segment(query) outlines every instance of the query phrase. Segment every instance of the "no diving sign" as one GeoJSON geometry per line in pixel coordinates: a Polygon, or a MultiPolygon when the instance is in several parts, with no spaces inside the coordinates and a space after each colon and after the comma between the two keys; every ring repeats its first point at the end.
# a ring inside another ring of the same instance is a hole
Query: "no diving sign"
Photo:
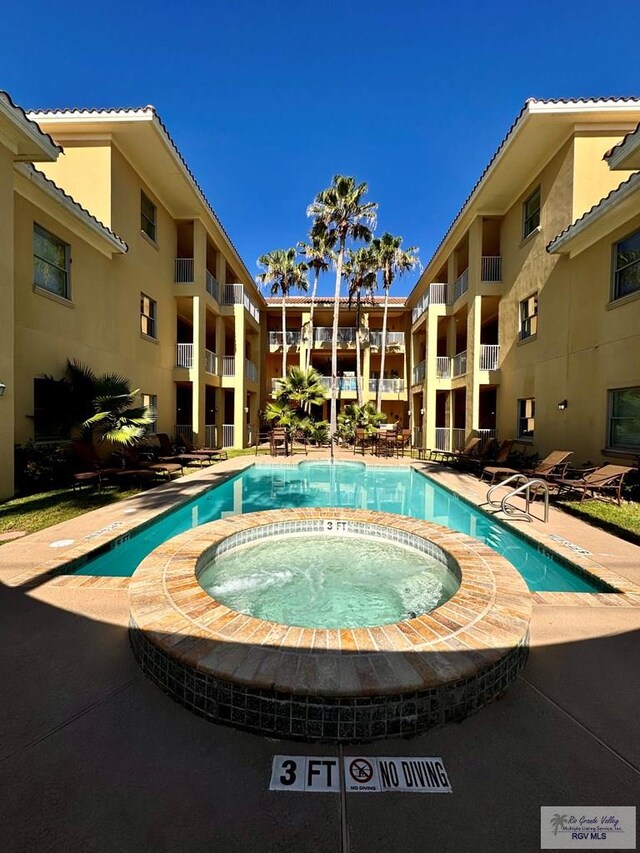
{"type": "Polygon", "coordinates": [[[378,793],[391,791],[417,793],[452,793],[452,787],[442,759],[438,757],[381,757],[348,756],[343,759],[343,780],[340,779],[339,758],[312,756],[274,756],[269,790],[313,792],[340,792],[342,780],[347,793],[378,793]]]}

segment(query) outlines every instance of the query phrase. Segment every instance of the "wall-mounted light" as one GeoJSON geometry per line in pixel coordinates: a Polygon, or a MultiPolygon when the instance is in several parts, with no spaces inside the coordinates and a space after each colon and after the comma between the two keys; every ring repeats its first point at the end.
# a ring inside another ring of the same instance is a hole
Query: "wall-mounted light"
{"type": "Polygon", "coordinates": [[[0,383],[0,397],[2,397],[4,395],[6,387],[6,385],[1,382],[0,383]]]}
{"type": "Polygon", "coordinates": [[[559,411],[563,411],[567,409],[568,405],[568,401],[569,400],[565,399],[564,400],[559,402],[558,405],[558,409],[559,411]]]}
{"type": "Polygon", "coordinates": [[[422,408],[420,410],[420,415],[423,416],[424,416],[425,410],[426,409],[422,408]]]}

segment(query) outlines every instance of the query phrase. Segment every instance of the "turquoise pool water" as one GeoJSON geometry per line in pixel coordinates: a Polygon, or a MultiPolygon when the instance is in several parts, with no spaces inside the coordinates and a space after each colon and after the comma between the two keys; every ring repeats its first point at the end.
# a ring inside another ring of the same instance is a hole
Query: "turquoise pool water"
{"type": "Polygon", "coordinates": [[[370,509],[401,514],[435,522],[467,534],[487,544],[510,561],[525,579],[531,590],[597,592],[607,588],[575,573],[563,564],[510,531],[507,527],[412,469],[368,467],[361,463],[341,463],[332,466],[326,463],[305,462],[291,466],[254,466],[169,514],[111,549],[86,562],[73,573],[91,575],[130,576],[144,557],[164,541],[190,528],[228,515],[289,507],[326,506],[370,509]]]}

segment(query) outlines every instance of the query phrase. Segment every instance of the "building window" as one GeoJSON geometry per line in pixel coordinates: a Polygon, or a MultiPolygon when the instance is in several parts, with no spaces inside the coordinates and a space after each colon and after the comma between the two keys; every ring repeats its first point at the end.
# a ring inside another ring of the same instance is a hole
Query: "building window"
{"type": "Polygon", "coordinates": [[[523,239],[540,226],[540,186],[525,200],[523,207],[523,239]]]}
{"type": "Polygon", "coordinates": [[[608,446],[612,449],[617,449],[638,453],[640,449],[640,387],[609,390],[609,405],[608,446]]]}
{"type": "Polygon", "coordinates": [[[640,231],[638,231],[616,244],[614,260],[614,289],[613,298],[618,299],[635,292],[640,291],[640,231]]]}
{"type": "Polygon", "coordinates": [[[151,240],[156,241],[156,222],[157,208],[149,198],[141,191],[141,229],[151,240]]]}
{"type": "Polygon", "coordinates": [[[156,325],[157,305],[156,301],[142,293],[140,301],[140,310],[141,330],[142,334],[155,339],[157,337],[156,332],[156,325]]]}
{"type": "Polygon", "coordinates": [[[537,334],[538,318],[538,296],[537,293],[520,302],[520,339],[523,340],[537,334]]]}
{"type": "Polygon", "coordinates": [[[33,393],[34,405],[33,409],[34,433],[35,442],[43,442],[55,440],[65,437],[60,417],[60,395],[59,384],[46,378],[35,378],[33,382],[33,393]]]}
{"type": "Polygon", "coordinates": [[[142,400],[142,404],[145,408],[150,410],[149,414],[153,419],[152,423],[148,424],[145,428],[147,433],[157,433],[157,395],[143,394],[141,396],[142,400]]]}
{"type": "Polygon", "coordinates": [[[34,282],[36,286],[66,299],[70,298],[69,274],[70,260],[70,246],[37,224],[34,224],[33,241],[34,269],[34,282]]]}
{"type": "Polygon", "coordinates": [[[517,435],[519,439],[525,439],[529,440],[533,439],[534,433],[535,411],[535,398],[518,399],[518,422],[517,435]]]}

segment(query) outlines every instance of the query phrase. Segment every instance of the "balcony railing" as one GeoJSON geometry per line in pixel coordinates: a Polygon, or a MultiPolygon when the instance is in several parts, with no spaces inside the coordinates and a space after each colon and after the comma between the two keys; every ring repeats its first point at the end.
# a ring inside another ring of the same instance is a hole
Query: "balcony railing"
{"type": "Polygon", "coordinates": [[[499,365],[500,347],[499,345],[486,345],[482,344],[480,348],[479,370],[497,370],[499,365]]]}
{"type": "MultiPolygon", "coordinates": [[[[301,333],[298,331],[291,331],[287,330],[285,339],[287,347],[299,347],[301,342],[301,333]]],[[[283,337],[283,333],[280,331],[269,331],[269,343],[270,347],[282,347],[283,337]]]]}
{"type": "Polygon", "coordinates": [[[176,349],[176,366],[184,368],[192,368],[193,364],[193,343],[178,343],[176,349]]]}
{"type": "Polygon", "coordinates": [[[256,365],[251,361],[249,359],[245,359],[245,372],[246,378],[250,381],[254,382],[258,382],[259,376],[258,369],[256,365]]]}
{"type": "Polygon", "coordinates": [[[397,378],[386,378],[382,379],[369,379],[369,392],[376,392],[379,390],[384,393],[399,393],[405,391],[405,383],[403,379],[397,378]]]}
{"type": "Polygon", "coordinates": [[[451,358],[444,356],[446,357],[436,357],[436,374],[438,379],[447,379],[451,377],[451,358]]]}
{"type": "Polygon", "coordinates": [[[221,290],[220,285],[214,275],[207,269],[205,278],[206,282],[206,290],[216,301],[220,302],[220,292],[221,290]]]}
{"type": "Polygon", "coordinates": [[[450,285],[443,283],[432,283],[429,288],[429,300],[431,304],[451,304],[451,290],[450,285]]]}
{"type": "Polygon", "coordinates": [[[435,432],[435,443],[436,449],[444,451],[460,450],[465,446],[465,438],[466,432],[464,428],[436,427],[435,432]]]}
{"type": "Polygon", "coordinates": [[[481,260],[481,280],[484,282],[502,282],[502,258],[499,256],[483,256],[481,260]]]}
{"type": "Polygon", "coordinates": [[[422,429],[419,427],[413,427],[413,435],[412,442],[414,447],[422,447],[422,429]]]}
{"type": "Polygon", "coordinates": [[[177,258],[175,261],[175,283],[194,283],[194,258],[177,258]]]}
{"type": "Polygon", "coordinates": [[[418,302],[414,307],[412,311],[412,323],[415,323],[424,313],[427,309],[429,304],[429,287],[427,289],[421,298],[418,302]]]}
{"type": "Polygon", "coordinates": [[[218,446],[217,435],[217,427],[214,423],[209,425],[205,425],[205,446],[211,448],[215,448],[218,446]]]}
{"type": "MultiPolygon", "coordinates": [[[[404,347],[405,343],[405,337],[404,332],[386,332],[386,344],[387,348],[391,348],[404,347]]],[[[369,336],[370,346],[374,348],[382,348],[383,336],[381,331],[370,331],[369,336]]]]}
{"type": "Polygon", "coordinates": [[[497,429],[479,429],[475,431],[477,436],[481,439],[480,444],[480,448],[484,447],[487,442],[491,439],[497,439],[497,429]]]}
{"type": "Polygon", "coordinates": [[[467,351],[465,350],[455,355],[452,359],[452,376],[457,377],[466,374],[467,370],[467,351]]]}
{"type": "MultiPolygon", "coordinates": [[[[345,346],[355,344],[356,340],[356,327],[339,327],[337,337],[338,346],[345,346]]],[[[320,346],[326,343],[331,343],[333,338],[333,327],[316,327],[314,330],[314,346],[320,346]]]]}
{"type": "MultiPolygon", "coordinates": [[[[336,386],[338,391],[346,391],[357,392],[357,381],[356,377],[337,377],[337,384],[336,386]]],[[[331,377],[327,376],[321,376],[318,381],[327,391],[331,392],[331,377]]]]}
{"type": "Polygon", "coordinates": [[[223,356],[222,361],[222,376],[235,376],[235,356],[223,356]]]}
{"type": "Polygon", "coordinates": [[[226,284],[221,287],[221,291],[222,299],[221,304],[226,305],[243,304],[245,308],[254,319],[259,323],[260,319],[260,313],[258,308],[245,290],[244,286],[238,282],[233,284],[226,284]]]}
{"type": "Polygon", "coordinates": [[[222,447],[226,448],[234,445],[234,424],[222,424],[222,447]]]}
{"type": "Polygon", "coordinates": [[[415,385],[424,383],[426,367],[426,361],[422,361],[413,368],[412,373],[412,384],[415,385]]]}
{"type": "Polygon", "coordinates": [[[220,359],[218,355],[211,350],[205,349],[205,368],[206,372],[215,375],[219,375],[220,371],[220,359]]]}
{"type": "Polygon", "coordinates": [[[468,267],[457,279],[454,285],[453,302],[460,298],[468,290],[469,284],[469,272],[468,267]]]}

